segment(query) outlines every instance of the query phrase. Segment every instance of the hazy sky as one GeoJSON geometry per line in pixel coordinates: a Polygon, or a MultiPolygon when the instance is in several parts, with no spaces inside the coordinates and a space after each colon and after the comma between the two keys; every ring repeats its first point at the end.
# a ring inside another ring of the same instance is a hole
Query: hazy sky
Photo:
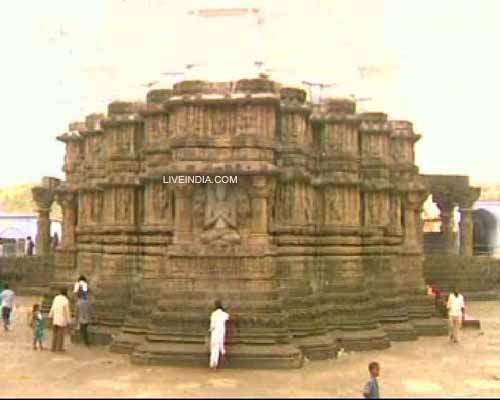
{"type": "MultiPolygon", "coordinates": [[[[17,0],[2,5],[0,16],[0,47],[3,53],[0,68],[0,99],[3,118],[0,151],[0,185],[38,181],[43,175],[60,176],[65,147],[54,138],[65,131],[69,122],[81,119],[88,113],[104,111],[106,103],[114,99],[143,99],[147,90],[142,84],[162,78],[161,72],[179,70],[187,63],[202,63],[190,75],[218,79],[254,73],[251,63],[257,58],[265,61],[274,77],[291,83],[303,80],[338,83],[331,95],[355,94],[373,100],[360,104],[365,110],[384,110],[392,118],[413,120],[416,130],[424,136],[416,149],[421,172],[468,174],[478,182],[500,182],[500,135],[496,118],[499,106],[500,58],[499,5],[496,0],[286,0],[249,1],[143,0],[60,0],[40,1],[17,0]],[[254,18],[220,19],[217,24],[187,16],[190,8],[258,6],[263,10],[263,20],[259,29],[254,18]],[[363,76],[359,73],[360,66],[365,72],[363,76]]],[[[159,85],[166,84],[164,76],[159,85]]]]}

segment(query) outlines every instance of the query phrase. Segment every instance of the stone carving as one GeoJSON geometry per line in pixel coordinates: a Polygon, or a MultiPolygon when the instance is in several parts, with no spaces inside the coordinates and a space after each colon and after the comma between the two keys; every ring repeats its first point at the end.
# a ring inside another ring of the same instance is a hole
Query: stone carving
{"type": "Polygon", "coordinates": [[[92,222],[101,222],[102,220],[103,204],[104,199],[102,191],[96,191],[91,194],[92,207],[91,208],[91,216],[92,222]]]}
{"type": "Polygon", "coordinates": [[[241,238],[238,228],[243,218],[248,218],[250,210],[248,195],[239,188],[235,189],[228,185],[220,184],[208,184],[204,188],[197,191],[195,195],[195,204],[194,209],[197,214],[202,217],[202,231],[200,238],[203,243],[210,243],[222,245],[240,244],[241,238]]]}
{"type": "Polygon", "coordinates": [[[132,199],[130,193],[130,188],[116,188],[115,191],[114,205],[115,207],[115,222],[129,222],[131,215],[132,199]]]}
{"type": "Polygon", "coordinates": [[[343,201],[341,194],[338,189],[334,188],[326,191],[327,197],[326,195],[327,209],[327,222],[331,224],[337,224],[342,222],[344,208],[343,201]]]}
{"type": "Polygon", "coordinates": [[[164,185],[159,186],[161,192],[154,198],[158,199],[158,204],[157,204],[160,215],[159,216],[161,220],[173,220],[175,212],[175,192],[164,185]]]}

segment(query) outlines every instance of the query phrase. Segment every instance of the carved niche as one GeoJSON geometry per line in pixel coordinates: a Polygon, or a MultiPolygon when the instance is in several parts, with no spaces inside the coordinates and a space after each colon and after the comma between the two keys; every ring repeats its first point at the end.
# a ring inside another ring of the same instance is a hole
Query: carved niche
{"type": "Polygon", "coordinates": [[[90,198],[89,202],[90,206],[90,219],[93,223],[102,222],[102,212],[103,208],[104,196],[102,191],[95,191],[90,193],[89,194],[90,198]]]}
{"type": "Polygon", "coordinates": [[[274,214],[275,222],[285,224],[292,219],[293,215],[294,199],[295,194],[293,184],[292,182],[281,182],[278,186],[275,192],[275,196],[274,203],[277,207],[275,205],[272,215],[274,214]]]}
{"type": "Polygon", "coordinates": [[[115,222],[124,223],[128,223],[133,221],[133,210],[134,202],[133,189],[127,188],[115,188],[115,199],[114,203],[115,207],[114,209],[115,213],[115,222]]]}
{"type": "Polygon", "coordinates": [[[151,145],[155,145],[162,144],[162,140],[168,136],[168,115],[159,114],[148,117],[149,118],[145,119],[144,126],[145,135],[147,139],[147,144],[151,145]]]}
{"type": "Polygon", "coordinates": [[[224,246],[237,244],[241,243],[241,229],[244,224],[248,222],[251,210],[250,205],[250,199],[247,190],[242,186],[222,184],[208,184],[198,187],[194,194],[193,209],[196,224],[200,232],[199,238],[202,243],[218,245],[224,246]]]}
{"type": "Polygon", "coordinates": [[[325,189],[324,195],[325,211],[324,213],[325,217],[325,223],[328,225],[335,225],[343,223],[345,208],[346,210],[345,197],[343,191],[344,189],[336,187],[329,187],[325,189]]]}
{"type": "Polygon", "coordinates": [[[151,186],[151,210],[153,214],[153,222],[157,222],[169,224],[173,222],[175,214],[175,191],[168,186],[162,183],[156,183],[151,186]]]}
{"type": "Polygon", "coordinates": [[[90,221],[90,219],[92,211],[92,200],[91,195],[90,193],[86,191],[82,191],[79,195],[79,208],[78,206],[79,214],[79,220],[82,225],[87,225],[90,221]]]}

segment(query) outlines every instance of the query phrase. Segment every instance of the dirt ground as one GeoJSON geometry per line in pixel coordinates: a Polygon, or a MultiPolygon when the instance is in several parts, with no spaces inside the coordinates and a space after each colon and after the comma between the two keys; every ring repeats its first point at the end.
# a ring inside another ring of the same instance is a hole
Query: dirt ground
{"type": "Polygon", "coordinates": [[[346,354],[338,360],[307,362],[302,370],[224,370],[216,372],[197,368],[149,367],[131,365],[127,357],[110,353],[107,348],[99,347],[88,349],[76,344],[68,344],[66,353],[54,354],[49,351],[32,351],[31,330],[26,324],[26,314],[36,298],[19,298],[12,331],[6,333],[0,330],[0,397],[196,397],[361,397],[361,389],[367,378],[367,364],[373,360],[379,361],[382,367],[380,383],[381,393],[384,397],[438,397],[442,396],[459,397],[499,397],[500,391],[500,301],[470,303],[467,312],[481,319],[482,330],[462,330],[462,342],[458,345],[449,344],[446,337],[422,338],[415,342],[394,343],[389,350],[346,354]]]}

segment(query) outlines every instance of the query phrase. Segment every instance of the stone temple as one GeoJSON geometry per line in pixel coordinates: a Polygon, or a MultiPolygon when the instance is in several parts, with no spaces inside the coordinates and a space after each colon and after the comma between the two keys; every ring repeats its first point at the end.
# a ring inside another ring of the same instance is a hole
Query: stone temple
{"type": "Polygon", "coordinates": [[[357,113],[353,100],[330,98],[317,107],[307,104],[305,91],[262,78],[223,83],[188,81],[176,83],[172,90],[150,90],[145,103],[112,102],[106,115],[92,114],[83,122],[75,122],[58,139],[66,144],[65,181],[48,178],[32,192],[39,208],[39,254],[48,249],[48,219],[54,199],[63,209],[63,237],[55,256],[55,269],[44,309],[58,287],[70,287],[81,272],[89,278],[99,320],[92,330],[93,338],[116,352],[129,353],[133,362],[147,364],[208,365],[206,338],[214,299],[220,299],[233,317],[234,330],[229,347],[229,365],[239,367],[282,368],[301,367],[303,360],[332,358],[339,347],[349,350],[387,349],[392,341],[415,340],[420,336],[446,334],[445,322],[436,316],[433,300],[424,294],[421,207],[429,193],[414,161],[414,144],[419,138],[409,121],[390,121],[385,113],[357,113]],[[237,177],[237,183],[186,183],[185,176],[237,177]],[[184,178],[168,183],[168,176],[184,178]]]}

